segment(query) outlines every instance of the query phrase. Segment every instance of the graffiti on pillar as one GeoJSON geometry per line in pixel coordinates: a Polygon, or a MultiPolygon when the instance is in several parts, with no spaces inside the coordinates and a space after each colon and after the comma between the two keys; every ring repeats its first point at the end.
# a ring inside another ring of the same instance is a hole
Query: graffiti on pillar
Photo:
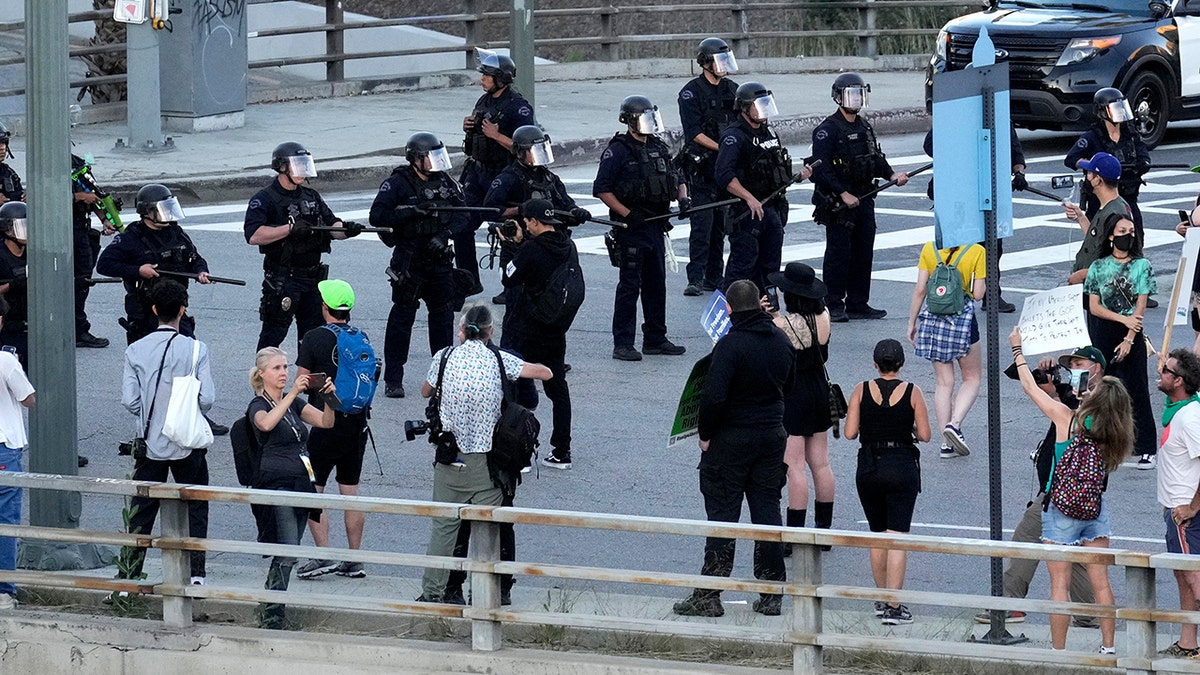
{"type": "Polygon", "coordinates": [[[194,7],[196,12],[194,21],[199,25],[209,24],[213,19],[226,19],[240,22],[240,17],[245,13],[246,0],[195,0],[194,7]]]}
{"type": "Polygon", "coordinates": [[[246,17],[246,0],[193,0],[193,20],[199,47],[198,66],[201,70],[199,81],[215,106],[236,105],[239,109],[243,107],[245,99],[247,50],[245,33],[246,17]],[[231,77],[231,72],[241,75],[231,77]]]}

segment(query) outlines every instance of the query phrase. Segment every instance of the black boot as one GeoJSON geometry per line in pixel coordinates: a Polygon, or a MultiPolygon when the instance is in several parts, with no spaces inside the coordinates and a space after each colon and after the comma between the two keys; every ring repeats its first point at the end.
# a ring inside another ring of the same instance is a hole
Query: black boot
{"type": "MultiPolygon", "coordinates": [[[[786,510],[786,527],[799,527],[801,528],[805,526],[807,509],[789,509],[786,510]]],[[[786,542],[783,546],[783,553],[784,557],[790,557],[792,553],[792,544],[786,542]]]]}
{"type": "MultiPolygon", "coordinates": [[[[816,501],[814,511],[814,527],[822,529],[830,529],[832,525],[833,512],[834,502],[826,502],[816,501]]],[[[821,551],[827,551],[831,550],[831,546],[821,546],[821,551]]]]}

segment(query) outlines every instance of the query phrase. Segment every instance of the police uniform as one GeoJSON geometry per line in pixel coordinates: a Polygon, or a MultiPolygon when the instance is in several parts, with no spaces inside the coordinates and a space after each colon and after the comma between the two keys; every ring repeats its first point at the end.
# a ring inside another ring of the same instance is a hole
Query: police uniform
{"type": "MultiPolygon", "coordinates": [[[[728,127],[722,135],[715,170],[716,183],[724,190],[736,176],[744,188],[760,201],[779,188],[792,181],[792,161],[785,147],[768,123],[764,122],[756,130],[740,114],[738,121],[728,127]]],[[[722,288],[741,278],[755,281],[761,291],[767,286],[767,274],[779,271],[781,264],[784,225],[788,211],[787,199],[780,194],[773,202],[763,204],[763,217],[760,221],[749,214],[749,207],[743,202],[730,209],[727,228],[730,242],[730,254],[723,281],[722,288]]]]}
{"type": "MultiPolygon", "coordinates": [[[[91,207],[86,203],[79,201],[72,201],[73,235],[73,255],[75,328],[77,337],[89,334],[91,326],[86,313],[86,301],[92,287],[91,278],[100,254],[100,231],[92,228],[90,219],[91,207]]],[[[71,158],[73,172],[85,166],[84,160],[72,153],[71,158]]],[[[78,182],[73,182],[72,191],[84,191],[78,182]]],[[[156,322],[149,330],[158,327],[156,322]]]]}
{"type": "Polygon", "coordinates": [[[815,207],[814,220],[826,227],[826,246],[823,268],[823,277],[829,291],[825,299],[832,313],[868,311],[876,227],[873,198],[862,199],[856,209],[845,208],[840,196],[844,191],[859,197],[872,189],[874,177],[889,178],[895,173],[880,148],[870,123],[859,114],[853,122],[847,121],[840,110],[825,119],[813,132],[813,159],[821,162],[813,171],[814,194],[812,200],[815,207]]]}
{"type": "MultiPolygon", "coordinates": [[[[669,220],[663,220],[627,228],[614,228],[613,235],[619,250],[619,278],[615,294],[612,328],[615,347],[633,347],[636,334],[637,303],[640,292],[644,321],[642,328],[644,346],[653,347],[666,342],[666,287],[664,226],[669,227],[669,220]]],[[[593,188],[593,196],[611,192],[620,203],[644,218],[669,213],[671,201],[677,196],[680,182],[671,160],[669,147],[657,136],[649,136],[641,143],[628,133],[619,133],[611,140],[601,159],[593,188]]],[[[609,216],[616,220],[626,219],[611,211],[609,216]]]]}
{"type": "MultiPolygon", "coordinates": [[[[519,161],[513,160],[493,181],[483,201],[483,206],[505,210],[512,207],[518,207],[528,200],[537,198],[550,200],[556,210],[569,211],[576,208],[576,203],[569,195],[561,180],[545,166],[528,166],[519,161]]],[[[503,242],[500,251],[500,267],[506,266],[514,257],[517,245],[510,242],[503,242]]]]}
{"type": "Polygon", "coordinates": [[[15,352],[22,367],[28,368],[28,288],[27,255],[18,256],[12,253],[6,242],[0,239],[0,285],[8,285],[3,295],[9,306],[9,312],[4,316],[3,324],[0,328],[0,344],[6,349],[15,352]]]}
{"type": "MultiPolygon", "coordinates": [[[[724,77],[714,86],[702,74],[687,83],[679,92],[678,103],[684,138],[688,140],[678,158],[679,167],[689,183],[689,194],[695,207],[719,201],[724,195],[723,186],[718,187],[714,174],[717,152],[700,146],[692,140],[701,133],[716,142],[720,141],[722,130],[739,117],[735,105],[737,84],[724,77]]],[[[724,209],[712,209],[693,213],[690,217],[689,254],[690,258],[686,267],[687,283],[711,291],[721,284],[724,269],[724,209]]]]}
{"type": "MultiPolygon", "coordinates": [[[[142,278],[139,273],[140,266],[147,264],[157,265],[158,272],[208,273],[208,265],[182,227],[173,224],[154,231],[141,220],[126,227],[125,232],[118,234],[101,254],[97,263],[98,272],[106,276],[124,279],[126,318],[120,323],[125,327],[128,345],[158,329],[159,319],[153,312],[150,292],[162,279],[173,278],[166,275],[149,279],[142,278]]],[[[195,323],[194,317],[185,314],[180,323],[180,334],[190,337],[194,335],[195,323]]],[[[175,278],[182,283],[186,280],[175,278]]]]}
{"type": "MultiPolygon", "coordinates": [[[[497,176],[513,159],[510,150],[484,135],[481,129],[467,132],[463,147],[468,158],[461,175],[463,197],[467,205],[481,206],[490,186],[497,176]]],[[[478,120],[486,120],[496,123],[501,134],[511,138],[515,130],[521,126],[537,124],[532,106],[510,86],[506,86],[497,97],[488,92],[482,95],[475,104],[472,114],[478,120]]],[[[478,281],[479,271],[474,237],[483,220],[480,214],[468,215],[468,227],[455,236],[456,268],[469,270],[478,281]]]]}
{"type": "Polygon", "coordinates": [[[449,237],[459,235],[470,227],[467,215],[462,213],[402,216],[398,209],[409,206],[427,205],[464,206],[462,191],[449,175],[442,172],[429,173],[424,181],[410,165],[397,168],[381,185],[370,210],[371,226],[393,228],[392,234],[381,234],[380,239],[393,250],[390,264],[393,305],[388,318],[384,347],[384,383],[391,386],[401,385],[410,347],[413,326],[420,300],[424,300],[428,313],[428,331],[430,354],[452,345],[454,333],[453,319],[455,296],[452,259],[443,239],[440,251],[429,247],[436,236],[449,237]]]}
{"type": "MultiPolygon", "coordinates": [[[[264,255],[264,277],[260,316],[263,323],[257,349],[280,345],[286,336],[294,316],[296,321],[298,340],[310,330],[323,324],[320,296],[316,284],[328,277],[328,266],[321,263],[321,255],[331,250],[332,235],[329,231],[306,230],[297,227],[283,239],[258,248],[264,255]]],[[[276,179],[269,186],[260,191],[250,200],[244,223],[244,235],[247,242],[260,227],[285,225],[289,218],[327,227],[338,220],[317,192],[302,184],[294,190],[286,190],[276,179]]]]}
{"type": "Polygon", "coordinates": [[[4,196],[7,201],[24,201],[24,195],[25,191],[20,176],[11,166],[0,160],[0,193],[4,196]]]}
{"type": "MultiPolygon", "coordinates": [[[[1139,241],[1145,242],[1142,215],[1137,203],[1143,175],[1148,172],[1151,165],[1149,148],[1129,123],[1121,123],[1121,139],[1115,143],[1111,139],[1103,121],[1082,134],[1066,155],[1064,164],[1073,171],[1079,171],[1078,162],[1082,159],[1089,159],[1099,152],[1105,152],[1117,158],[1121,165],[1121,176],[1118,180],[1118,193],[1130,207],[1132,218],[1139,241]]],[[[1081,202],[1085,213],[1090,219],[1100,208],[1099,201],[1085,183],[1081,195],[1081,202]]]]}

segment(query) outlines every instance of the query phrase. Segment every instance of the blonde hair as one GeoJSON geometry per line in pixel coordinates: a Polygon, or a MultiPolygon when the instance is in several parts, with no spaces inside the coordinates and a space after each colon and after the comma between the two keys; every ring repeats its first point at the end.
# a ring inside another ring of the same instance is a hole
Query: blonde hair
{"type": "Polygon", "coordinates": [[[256,395],[261,395],[265,390],[265,385],[261,374],[271,359],[281,356],[287,359],[287,354],[281,349],[277,347],[266,347],[256,352],[255,365],[249,372],[249,382],[256,395]]]}

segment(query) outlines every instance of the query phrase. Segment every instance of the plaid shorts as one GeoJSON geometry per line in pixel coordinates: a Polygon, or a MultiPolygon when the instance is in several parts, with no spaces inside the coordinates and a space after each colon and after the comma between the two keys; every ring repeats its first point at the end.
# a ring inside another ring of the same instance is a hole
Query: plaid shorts
{"type": "Polygon", "coordinates": [[[965,304],[963,312],[955,316],[932,315],[924,304],[919,312],[915,344],[916,356],[932,361],[941,362],[953,362],[963,357],[969,352],[972,345],[980,339],[975,315],[974,302],[969,300],[965,304]]]}

